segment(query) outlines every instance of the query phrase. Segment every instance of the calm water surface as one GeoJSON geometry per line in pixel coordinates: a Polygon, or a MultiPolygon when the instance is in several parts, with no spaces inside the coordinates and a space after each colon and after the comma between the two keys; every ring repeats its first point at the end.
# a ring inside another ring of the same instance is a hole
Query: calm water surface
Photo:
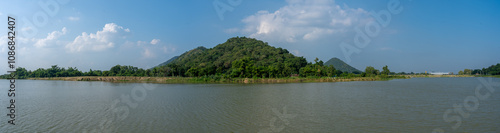
{"type": "MultiPolygon", "coordinates": [[[[463,107],[465,99],[469,96],[475,96],[475,88],[479,85],[484,85],[476,78],[414,78],[385,81],[377,81],[321,83],[259,84],[151,84],[129,83],[87,82],[59,81],[18,80],[16,85],[16,126],[7,125],[7,96],[8,80],[1,80],[0,103],[2,107],[0,121],[0,132],[351,132],[431,132],[438,127],[446,132],[500,132],[500,86],[492,86],[495,91],[486,99],[477,101],[477,109],[471,111],[461,107],[462,115],[457,112],[451,112],[448,117],[460,118],[461,122],[460,126],[454,131],[451,127],[457,123],[443,121],[443,115],[447,109],[453,109],[454,104],[463,107]]],[[[493,78],[492,82],[500,85],[500,78],[493,78]]],[[[474,106],[474,102],[468,102],[470,109],[474,106]]],[[[480,93],[488,93],[487,89],[483,88],[480,93]]]]}

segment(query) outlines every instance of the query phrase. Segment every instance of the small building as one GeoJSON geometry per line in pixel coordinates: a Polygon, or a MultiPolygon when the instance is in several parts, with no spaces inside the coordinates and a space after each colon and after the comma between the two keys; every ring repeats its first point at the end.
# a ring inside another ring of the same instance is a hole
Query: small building
{"type": "Polygon", "coordinates": [[[448,75],[451,73],[449,72],[432,72],[429,74],[434,75],[448,75]]]}

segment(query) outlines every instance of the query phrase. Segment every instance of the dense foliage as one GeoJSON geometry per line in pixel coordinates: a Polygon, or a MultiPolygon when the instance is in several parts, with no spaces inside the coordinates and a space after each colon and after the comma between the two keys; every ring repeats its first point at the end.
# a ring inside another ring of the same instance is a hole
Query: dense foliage
{"type": "MultiPolygon", "coordinates": [[[[129,66],[116,65],[106,71],[96,70],[90,70],[87,72],[80,71],[76,68],[71,67],[67,68],[62,68],[55,65],[48,69],[40,68],[34,71],[29,71],[24,68],[17,68],[17,78],[27,78],[62,77],[85,76],[136,76],[159,77],[173,76],[190,77],[209,77],[214,79],[241,78],[263,78],[302,77],[373,77],[379,75],[386,76],[390,74],[394,74],[394,72],[390,72],[386,65],[381,72],[370,66],[366,68],[364,73],[350,66],[337,58],[333,58],[329,62],[325,63],[317,58],[312,62],[307,62],[305,58],[295,56],[285,49],[273,47],[262,41],[250,38],[242,37],[236,37],[226,40],[228,41],[209,49],[201,47],[188,51],[165,62],[156,67],[149,69],[145,69],[129,66]],[[345,69],[347,73],[337,69],[333,65],[340,65],[340,68],[345,69]],[[362,74],[355,74],[350,72],[360,73],[362,74]]],[[[8,75],[3,75],[2,78],[8,78],[8,75]]]]}
{"type": "Polygon", "coordinates": [[[285,49],[273,47],[262,41],[251,38],[241,37],[229,38],[226,43],[223,43],[218,45],[213,48],[208,49],[203,47],[199,47],[183,54],[166,65],[154,68],[159,70],[164,76],[183,76],[196,77],[201,76],[216,75],[224,77],[243,77],[247,78],[256,77],[267,77],[271,78],[280,77],[289,77],[290,75],[299,74],[300,68],[304,67],[308,64],[305,58],[295,56],[285,49]]]}
{"type": "MultiPolygon", "coordinates": [[[[34,71],[29,70],[29,71],[24,68],[20,67],[16,69],[16,74],[17,78],[22,79],[29,78],[33,78],[56,77],[64,77],[87,76],[155,76],[155,74],[150,70],[144,70],[144,69],[131,66],[125,66],[117,65],[113,67],[108,71],[94,70],[90,69],[88,72],[84,72],[80,71],[76,68],[71,67],[65,68],[57,67],[59,66],[55,65],[50,68],[46,69],[42,68],[40,68],[34,71]]],[[[0,78],[8,78],[8,75],[4,75],[0,78]]]]}
{"type": "Polygon", "coordinates": [[[482,71],[485,73],[493,75],[500,75],[500,63],[499,63],[495,65],[491,65],[491,66],[487,68],[483,68],[482,71]]]}
{"type": "Polygon", "coordinates": [[[162,63],[155,67],[161,66],[164,66],[177,59],[179,56],[175,56],[170,59],[162,63]]]}
{"type": "Polygon", "coordinates": [[[34,71],[28,71],[24,68],[19,67],[19,68],[16,69],[16,74],[18,77],[16,78],[20,78],[22,79],[30,77],[67,77],[80,76],[84,75],[82,72],[75,68],[70,67],[66,69],[65,68],[61,68],[56,65],[55,65],[50,68],[46,69],[40,68],[34,71]]]}
{"type": "Polygon", "coordinates": [[[335,69],[332,65],[326,66],[325,67],[322,61],[319,61],[318,63],[318,59],[316,57],[315,64],[309,63],[304,67],[300,68],[299,72],[301,77],[309,77],[313,76],[318,77],[323,77],[325,76],[330,77],[340,75],[342,74],[342,72],[335,69]]]}
{"type": "Polygon", "coordinates": [[[458,75],[469,75],[473,74],[482,75],[500,75],[500,63],[499,63],[495,65],[491,65],[491,66],[487,68],[477,69],[471,70],[473,69],[464,69],[463,71],[459,71],[458,75]]]}

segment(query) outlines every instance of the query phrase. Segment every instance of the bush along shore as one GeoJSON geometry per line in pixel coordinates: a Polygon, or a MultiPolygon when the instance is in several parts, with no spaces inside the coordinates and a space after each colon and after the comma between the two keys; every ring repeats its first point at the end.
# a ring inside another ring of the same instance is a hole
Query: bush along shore
{"type": "Polygon", "coordinates": [[[79,77],[61,77],[39,78],[27,78],[33,80],[52,80],[75,81],[98,81],[111,82],[134,83],[289,83],[312,82],[337,82],[360,81],[379,81],[395,79],[402,79],[411,78],[408,76],[394,76],[382,77],[378,76],[374,77],[300,77],[278,78],[227,78],[229,79],[221,78],[216,78],[208,76],[206,77],[145,77],[123,76],[83,76],[79,77]]]}
{"type": "MultiPolygon", "coordinates": [[[[286,49],[274,47],[265,42],[251,38],[241,37],[235,37],[227,40],[225,43],[219,44],[212,48],[198,47],[173,58],[153,68],[145,69],[132,66],[117,65],[112,67],[108,70],[90,70],[86,72],[81,71],[74,67],[65,68],[54,65],[49,68],[39,68],[33,71],[20,67],[17,68],[14,76],[17,79],[36,79],[59,80],[82,81],[136,82],[171,83],[279,83],[302,82],[331,82],[354,81],[364,81],[387,80],[398,78],[427,77],[473,77],[473,75],[500,75],[500,64],[494,65],[487,68],[471,70],[467,69],[460,71],[458,75],[431,75],[427,73],[407,73],[403,72],[397,73],[390,71],[387,65],[383,66],[381,71],[371,66],[367,66],[364,71],[360,71],[337,58],[333,58],[325,63],[316,57],[313,62],[309,62],[303,57],[299,57],[292,54],[286,49]]],[[[0,77],[6,79],[13,76],[6,74],[0,77]]]]}

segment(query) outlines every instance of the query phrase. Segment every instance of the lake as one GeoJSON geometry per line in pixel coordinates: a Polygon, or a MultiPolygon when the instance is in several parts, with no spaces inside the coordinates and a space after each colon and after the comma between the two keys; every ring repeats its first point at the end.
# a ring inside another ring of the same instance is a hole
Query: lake
{"type": "Polygon", "coordinates": [[[0,132],[190,132],[337,132],[431,132],[435,131],[454,132],[500,132],[500,78],[414,78],[412,79],[398,79],[387,81],[374,81],[319,83],[255,84],[163,84],[66,81],[16,80],[16,125],[11,125],[6,122],[9,120],[7,107],[9,103],[7,95],[9,80],[1,80],[0,103],[1,107],[0,132]],[[479,90],[477,95],[475,89],[479,90]]]}

